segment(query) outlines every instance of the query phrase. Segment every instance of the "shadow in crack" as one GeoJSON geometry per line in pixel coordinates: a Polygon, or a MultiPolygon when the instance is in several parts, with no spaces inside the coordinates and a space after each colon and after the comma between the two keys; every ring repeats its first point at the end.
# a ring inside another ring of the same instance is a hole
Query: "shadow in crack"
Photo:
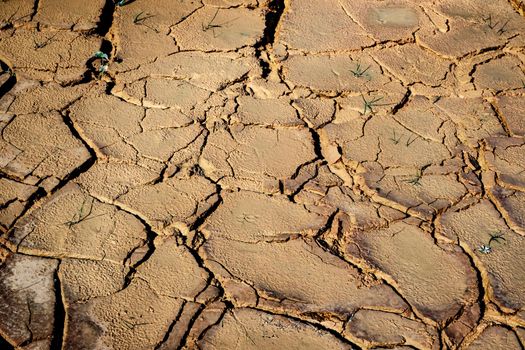
{"type": "Polygon", "coordinates": [[[0,336],[0,349],[13,350],[15,349],[15,347],[5,340],[5,339],[0,336]]]}
{"type": "Polygon", "coordinates": [[[4,62],[0,60],[0,98],[1,98],[13,88],[17,81],[16,76],[16,75],[11,67],[4,62]]]}

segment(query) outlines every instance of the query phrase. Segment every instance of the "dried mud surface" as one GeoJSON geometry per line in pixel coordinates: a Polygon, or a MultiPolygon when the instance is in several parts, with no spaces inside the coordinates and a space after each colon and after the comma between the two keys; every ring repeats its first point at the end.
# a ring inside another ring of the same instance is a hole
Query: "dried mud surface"
{"type": "Polygon", "coordinates": [[[0,348],[33,350],[64,349],[136,350],[213,349],[482,349],[523,350],[525,346],[525,28],[525,5],[519,0],[354,0],[228,0],[118,1],[0,0],[0,348]]]}

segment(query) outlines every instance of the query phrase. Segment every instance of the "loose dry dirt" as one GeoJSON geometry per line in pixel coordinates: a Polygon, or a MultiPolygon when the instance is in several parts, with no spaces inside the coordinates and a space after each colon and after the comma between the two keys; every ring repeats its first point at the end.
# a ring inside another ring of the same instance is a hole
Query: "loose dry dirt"
{"type": "Polygon", "coordinates": [[[29,350],[322,349],[452,349],[525,350],[525,6],[520,0],[153,0],[71,0],[0,0],[0,348],[29,350]]]}

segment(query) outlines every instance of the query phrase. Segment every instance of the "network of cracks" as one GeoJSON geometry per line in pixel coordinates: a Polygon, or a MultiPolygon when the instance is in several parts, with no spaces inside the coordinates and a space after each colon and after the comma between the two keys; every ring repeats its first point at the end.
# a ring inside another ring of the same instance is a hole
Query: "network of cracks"
{"type": "Polygon", "coordinates": [[[35,350],[58,349],[454,349],[525,349],[525,7],[518,0],[370,0],[120,0],[0,0],[0,348],[35,350]]]}

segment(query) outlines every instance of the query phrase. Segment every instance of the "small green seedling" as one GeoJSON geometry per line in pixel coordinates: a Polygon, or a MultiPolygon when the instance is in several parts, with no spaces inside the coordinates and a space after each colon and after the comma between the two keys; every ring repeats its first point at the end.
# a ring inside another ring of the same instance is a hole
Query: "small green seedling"
{"type": "Polygon", "coordinates": [[[107,54],[100,51],[97,51],[93,56],[93,57],[102,59],[103,60],[109,61],[109,58],[107,54]]]}
{"type": "Polygon", "coordinates": [[[99,79],[103,77],[107,73],[109,66],[108,67],[109,61],[109,55],[101,51],[98,51],[92,56],[96,59],[100,59],[101,63],[100,67],[98,69],[98,77],[99,79]]]}
{"type": "Polygon", "coordinates": [[[146,23],[144,22],[148,19],[149,19],[156,16],[155,15],[146,13],[143,11],[142,11],[135,16],[133,22],[136,25],[142,25],[156,32],[156,33],[160,32],[155,28],[154,28],[146,23]]]}
{"type": "Polygon", "coordinates": [[[410,136],[409,136],[406,142],[406,147],[408,147],[414,142],[418,139],[418,136],[413,137],[413,138],[410,136]]]}
{"type": "Polygon", "coordinates": [[[478,251],[479,251],[484,254],[488,254],[492,252],[492,245],[491,247],[492,242],[500,243],[500,240],[505,240],[502,233],[500,232],[495,232],[497,233],[489,234],[490,238],[487,245],[483,244],[479,247],[478,246],[478,251]]]}
{"type": "Polygon", "coordinates": [[[506,240],[500,232],[497,232],[493,234],[490,234],[490,238],[488,243],[489,247],[493,241],[497,243],[500,243],[500,240],[506,240]]]}
{"type": "Polygon", "coordinates": [[[145,13],[144,11],[139,12],[134,18],[133,23],[138,25],[143,24],[144,24],[144,21],[150,18],[155,17],[155,15],[145,13]]]}
{"type": "Polygon", "coordinates": [[[479,251],[484,254],[488,254],[491,253],[492,249],[491,247],[483,244],[479,248],[478,246],[478,251],[479,251]]]}
{"type": "MultiPolygon", "coordinates": [[[[500,24],[500,22],[499,21],[493,22],[493,20],[492,15],[487,16],[489,17],[483,18],[483,20],[491,30],[495,30],[500,24]]],[[[497,30],[497,34],[500,35],[502,35],[508,31],[507,28],[507,26],[510,20],[508,20],[502,24],[501,27],[497,30]]]]}
{"type": "Polygon", "coordinates": [[[402,136],[396,137],[396,133],[394,129],[393,131],[393,135],[390,139],[393,143],[397,145],[401,140],[402,136]]]}
{"type": "Polygon", "coordinates": [[[421,170],[418,170],[417,174],[412,178],[406,180],[404,181],[412,185],[417,186],[422,186],[421,182],[420,182],[423,175],[421,170]]]}
{"type": "Polygon", "coordinates": [[[359,78],[363,77],[363,76],[368,78],[369,79],[370,79],[370,75],[367,72],[371,66],[369,65],[364,69],[363,70],[360,63],[357,63],[357,65],[355,69],[351,71],[354,76],[355,77],[359,78]]]}
{"type": "Polygon", "coordinates": [[[17,8],[14,13],[11,14],[7,20],[0,22],[0,29],[8,28],[12,27],[13,23],[11,22],[15,21],[13,19],[14,17],[18,12],[20,8],[17,8]]]}
{"type": "Polygon", "coordinates": [[[41,42],[38,42],[34,39],[33,38],[34,44],[34,48],[37,49],[43,48],[48,45],[48,44],[52,42],[52,41],[58,34],[58,32],[52,36],[41,42]]]}
{"type": "Polygon", "coordinates": [[[117,6],[122,6],[126,5],[129,1],[130,0],[114,0],[114,5],[117,6]]]}
{"type": "Polygon", "coordinates": [[[202,31],[206,32],[210,30],[212,30],[214,37],[218,37],[217,36],[215,32],[215,29],[221,28],[227,24],[228,24],[238,19],[236,18],[232,19],[228,21],[221,23],[214,23],[219,11],[219,8],[218,8],[211,19],[208,23],[209,24],[202,24],[202,31]]]}
{"type": "Polygon", "coordinates": [[[101,77],[102,78],[103,75],[107,73],[108,69],[108,65],[106,64],[102,65],[101,65],[98,70],[99,74],[98,76],[100,80],[101,77]]]}
{"type": "Polygon", "coordinates": [[[15,12],[10,15],[6,20],[0,22],[0,30],[10,28],[12,28],[14,22],[18,21],[27,17],[31,17],[31,12],[25,15],[23,15],[17,18],[15,18],[15,16],[18,12],[20,10],[19,6],[15,11],[15,12]]]}
{"type": "Polygon", "coordinates": [[[507,32],[507,24],[508,24],[510,20],[507,20],[503,25],[497,32],[499,35],[502,35],[507,32]]]}
{"type": "Polygon", "coordinates": [[[483,18],[483,20],[487,25],[490,29],[494,29],[499,23],[499,21],[494,23],[493,22],[492,15],[487,16],[489,17],[483,18]]]}
{"type": "Polygon", "coordinates": [[[211,20],[209,21],[207,25],[202,24],[202,29],[203,31],[207,31],[211,29],[218,28],[222,27],[221,26],[220,24],[213,24],[214,21],[219,11],[219,8],[217,8],[217,9],[211,20]]]}
{"type": "Polygon", "coordinates": [[[373,99],[369,101],[366,100],[363,95],[361,95],[363,100],[363,115],[366,115],[368,111],[373,114],[374,110],[373,108],[377,106],[379,106],[381,105],[376,103],[383,99],[383,97],[378,97],[373,99]]]}
{"type": "Polygon", "coordinates": [[[238,221],[252,223],[256,222],[258,217],[257,215],[249,215],[245,213],[243,213],[238,217],[238,221]]]}
{"type": "Polygon", "coordinates": [[[144,323],[146,322],[140,323],[136,323],[123,319],[122,321],[126,326],[128,328],[132,330],[136,327],[150,324],[152,323],[144,323]]]}
{"type": "Polygon", "coordinates": [[[82,204],[79,210],[73,217],[71,220],[64,223],[66,225],[70,228],[75,225],[85,220],[92,214],[94,200],[93,198],[89,204],[89,209],[86,205],[89,200],[85,199],[82,204]]]}

